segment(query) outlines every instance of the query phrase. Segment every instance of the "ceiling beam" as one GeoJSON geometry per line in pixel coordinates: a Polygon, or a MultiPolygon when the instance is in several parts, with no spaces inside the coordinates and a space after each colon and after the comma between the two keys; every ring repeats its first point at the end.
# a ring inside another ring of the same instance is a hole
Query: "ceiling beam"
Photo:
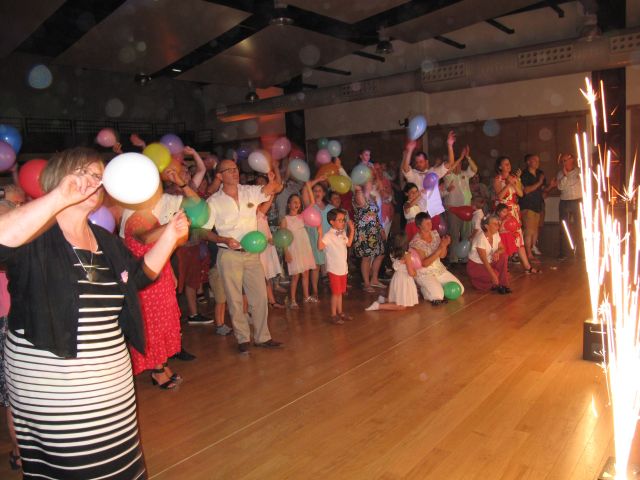
{"type": "Polygon", "coordinates": [[[488,19],[490,20],[486,20],[486,23],[503,32],[510,35],[515,33],[514,29],[508,27],[502,23],[494,19],[488,19]]]}
{"type": "Polygon", "coordinates": [[[467,44],[463,44],[444,36],[440,35],[433,37],[433,39],[453,47],[459,49],[465,49],[467,44]]]}
{"type": "Polygon", "coordinates": [[[348,71],[334,68],[323,66],[317,66],[319,67],[314,67],[313,70],[339,75],[346,76],[350,76],[352,72],[348,71]]]}
{"type": "Polygon", "coordinates": [[[362,51],[355,51],[350,54],[354,55],[373,60],[384,63],[386,61],[385,57],[378,55],[377,55],[362,51]]]}

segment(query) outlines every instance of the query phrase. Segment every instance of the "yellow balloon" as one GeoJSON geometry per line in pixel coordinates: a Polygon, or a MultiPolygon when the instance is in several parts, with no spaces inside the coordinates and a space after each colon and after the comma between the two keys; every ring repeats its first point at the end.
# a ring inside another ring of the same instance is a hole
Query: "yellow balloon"
{"type": "Polygon", "coordinates": [[[164,171],[171,162],[171,154],[168,148],[164,145],[160,143],[151,143],[144,149],[142,153],[146,156],[152,160],[157,167],[160,173],[164,171]]]}
{"type": "Polygon", "coordinates": [[[340,194],[344,194],[348,192],[351,188],[351,180],[347,177],[340,175],[332,175],[328,177],[329,184],[332,190],[340,194]]]}

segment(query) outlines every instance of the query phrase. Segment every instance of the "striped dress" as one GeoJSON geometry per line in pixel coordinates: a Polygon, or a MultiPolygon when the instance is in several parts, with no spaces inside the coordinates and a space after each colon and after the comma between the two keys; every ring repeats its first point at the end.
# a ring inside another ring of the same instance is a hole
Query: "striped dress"
{"type": "MultiPolygon", "coordinates": [[[[22,330],[9,333],[5,353],[7,380],[25,478],[82,479],[145,479],[146,474],[137,425],[135,396],[130,358],[117,318],[123,306],[124,296],[100,251],[92,255],[97,275],[91,282],[86,279],[85,271],[79,262],[74,265],[80,274],[79,291],[78,353],[76,358],[61,358],[47,351],[37,349],[25,339],[22,330]]],[[[88,251],[75,249],[85,268],[90,271],[91,255],[88,251]]]]}

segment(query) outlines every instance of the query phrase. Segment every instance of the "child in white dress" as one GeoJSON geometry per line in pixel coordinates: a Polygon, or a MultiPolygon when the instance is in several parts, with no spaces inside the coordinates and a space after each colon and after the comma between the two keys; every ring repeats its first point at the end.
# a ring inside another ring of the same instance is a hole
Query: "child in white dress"
{"type": "Polygon", "coordinates": [[[294,309],[299,307],[296,302],[297,284],[302,275],[302,283],[303,297],[305,300],[309,298],[309,270],[315,269],[316,265],[309,237],[301,214],[302,204],[301,197],[297,194],[292,194],[287,203],[287,215],[281,220],[281,227],[290,230],[293,236],[293,241],[288,247],[284,248],[284,254],[291,280],[290,287],[290,300],[289,307],[294,309]]]}
{"type": "Polygon", "coordinates": [[[417,289],[414,279],[416,271],[413,265],[409,251],[408,238],[407,234],[403,232],[395,236],[390,254],[394,270],[394,274],[390,283],[389,290],[388,303],[382,296],[365,309],[366,311],[383,310],[391,310],[393,311],[404,310],[408,307],[416,306],[419,303],[417,289]]]}
{"type": "Polygon", "coordinates": [[[265,276],[267,291],[267,296],[270,307],[275,308],[284,308],[285,305],[278,303],[273,292],[272,280],[282,273],[281,267],[276,248],[273,244],[272,235],[268,222],[267,213],[272,205],[274,197],[272,196],[269,201],[260,204],[257,210],[257,224],[258,230],[265,235],[268,243],[266,249],[260,253],[260,260],[262,264],[265,276]]]}

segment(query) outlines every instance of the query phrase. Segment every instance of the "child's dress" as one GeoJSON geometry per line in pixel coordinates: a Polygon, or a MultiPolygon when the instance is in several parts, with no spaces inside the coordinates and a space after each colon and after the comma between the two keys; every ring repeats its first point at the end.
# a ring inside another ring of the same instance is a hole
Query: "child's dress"
{"type": "Polygon", "coordinates": [[[402,306],[409,307],[419,304],[417,289],[414,279],[409,274],[405,263],[397,259],[393,259],[393,264],[394,274],[390,283],[389,290],[388,301],[402,306]]]}
{"type": "Polygon", "coordinates": [[[287,249],[292,258],[292,262],[287,262],[289,276],[301,273],[305,271],[315,269],[316,265],[309,237],[301,215],[292,216],[286,215],[286,228],[292,232],[293,236],[293,240],[291,244],[287,249]]]}
{"type": "Polygon", "coordinates": [[[264,251],[260,253],[260,260],[263,266],[266,280],[273,278],[282,273],[282,272],[276,248],[271,242],[272,238],[271,230],[270,230],[267,217],[264,213],[257,211],[257,226],[259,231],[265,235],[269,243],[264,251]]]}

